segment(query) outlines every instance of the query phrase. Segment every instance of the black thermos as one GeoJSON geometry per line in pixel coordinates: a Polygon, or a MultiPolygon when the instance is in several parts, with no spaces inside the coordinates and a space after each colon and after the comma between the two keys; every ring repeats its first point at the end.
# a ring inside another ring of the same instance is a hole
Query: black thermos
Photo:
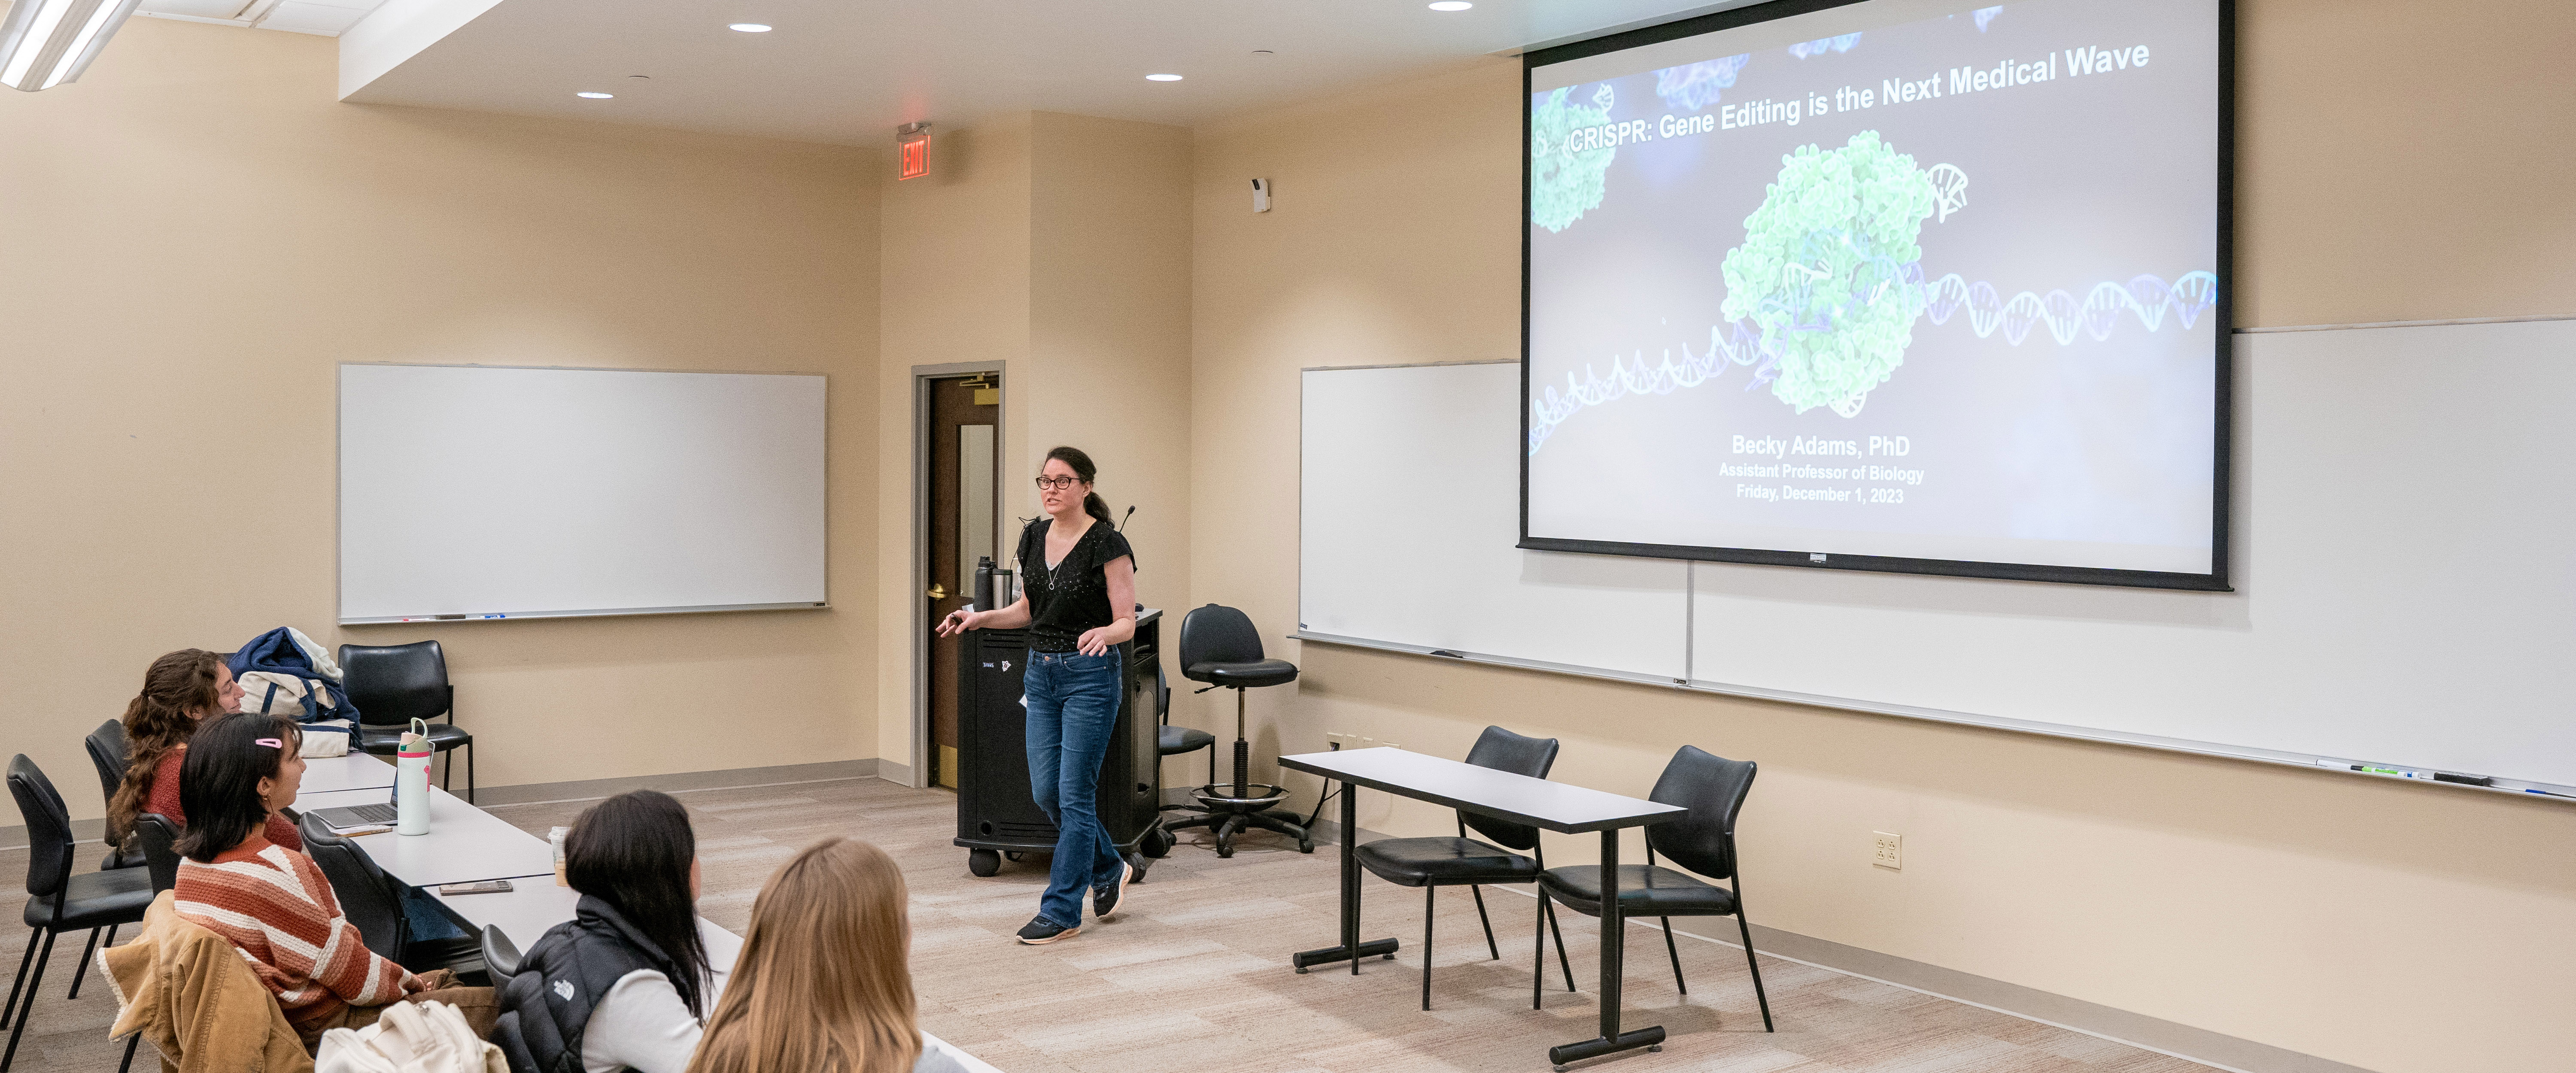
{"type": "Polygon", "coordinates": [[[995,591],[997,582],[1006,588],[1011,574],[1008,570],[997,570],[990,556],[981,556],[975,569],[973,599],[975,609],[981,611],[993,610],[997,605],[995,591]]]}

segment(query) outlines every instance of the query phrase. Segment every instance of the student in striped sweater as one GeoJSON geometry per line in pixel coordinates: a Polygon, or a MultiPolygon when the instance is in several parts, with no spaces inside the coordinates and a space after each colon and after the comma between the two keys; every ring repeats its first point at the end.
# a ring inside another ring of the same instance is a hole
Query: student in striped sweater
{"type": "Polygon", "coordinates": [[[179,782],[190,826],[174,848],[183,856],[173,893],[178,914],[227,938],[253,967],[311,1050],[328,1029],[372,1025],[385,1005],[397,1001],[438,1001],[457,1006],[479,1034],[488,1033],[496,1012],[493,989],[458,987],[446,969],[416,975],[366,949],[358,929],[343,916],[327,879],[308,855],[273,844],[263,833],[270,819],[294,802],[305,767],[297,725],[282,716],[236,713],[208,720],[194,733],[179,782]]]}

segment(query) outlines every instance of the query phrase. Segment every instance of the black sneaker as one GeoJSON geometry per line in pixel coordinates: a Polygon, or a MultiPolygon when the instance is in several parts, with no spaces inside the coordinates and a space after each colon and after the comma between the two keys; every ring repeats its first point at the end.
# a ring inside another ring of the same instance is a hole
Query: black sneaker
{"type": "Polygon", "coordinates": [[[1102,921],[1108,921],[1121,904],[1124,888],[1134,875],[1133,865],[1122,864],[1121,874],[1113,884],[1093,889],[1095,917],[1102,921]]]}
{"type": "Polygon", "coordinates": [[[1079,927],[1065,927],[1054,924],[1041,916],[1035,918],[1017,933],[1018,942],[1028,945],[1044,945],[1073,937],[1079,933],[1079,927]]]}

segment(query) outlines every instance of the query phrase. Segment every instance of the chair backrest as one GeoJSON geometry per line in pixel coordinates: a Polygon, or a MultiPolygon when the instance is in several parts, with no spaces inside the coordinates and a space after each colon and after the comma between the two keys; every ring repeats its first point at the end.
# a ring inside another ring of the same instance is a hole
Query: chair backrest
{"type": "Polygon", "coordinates": [[[481,937],[481,952],[493,986],[504,986],[509,978],[518,975],[521,953],[510,939],[497,926],[485,925],[481,937]]]}
{"type": "Polygon", "coordinates": [[[308,852],[330,882],[343,914],[358,929],[368,949],[391,960],[401,961],[406,931],[403,909],[393,884],[377,864],[352,840],[332,832],[322,821],[308,814],[298,826],[308,852]]]}
{"type": "Polygon", "coordinates": [[[1735,871],[1733,832],[1736,820],[1758,769],[1755,762],[1727,760],[1686,744],[1677,751],[1648,797],[1655,802],[1689,808],[1686,818],[1645,827],[1649,847],[1689,870],[1710,878],[1733,879],[1735,871]]]}
{"type": "Polygon", "coordinates": [[[1184,677],[1199,681],[1210,680],[1197,670],[1202,664],[1257,662],[1265,658],[1258,632],[1247,615],[1238,609],[1211,603],[1190,611],[1184,618],[1179,645],[1180,659],[1184,677]]]}
{"type": "MultiPolygon", "coordinates": [[[[1558,754],[1558,739],[1527,737],[1497,726],[1487,726],[1464,761],[1471,765],[1543,779],[1547,777],[1558,754]]],[[[1465,824],[1507,848],[1518,850],[1533,849],[1539,842],[1538,828],[1462,811],[1458,815],[1465,824]]]]}
{"type": "Polygon", "coordinates": [[[145,813],[137,817],[136,833],[145,857],[155,893],[174,888],[180,858],[174,847],[181,834],[179,825],[165,816],[155,813],[145,813]]]}
{"type": "Polygon", "coordinates": [[[341,645],[336,652],[350,703],[357,708],[362,723],[369,725],[407,725],[412,718],[433,719],[447,713],[452,705],[452,692],[439,641],[429,640],[406,645],[392,646],[341,645]]]}
{"type": "Polygon", "coordinates": [[[104,800],[112,801],[128,767],[129,755],[122,725],[119,720],[107,720],[85,737],[85,747],[100,780],[104,800]]]}
{"type": "Polygon", "coordinates": [[[43,898],[59,893],[68,881],[72,867],[73,838],[66,804],[47,776],[25,754],[18,754],[8,763],[7,776],[8,786],[26,825],[30,851],[29,869],[26,888],[31,898],[43,898]]]}

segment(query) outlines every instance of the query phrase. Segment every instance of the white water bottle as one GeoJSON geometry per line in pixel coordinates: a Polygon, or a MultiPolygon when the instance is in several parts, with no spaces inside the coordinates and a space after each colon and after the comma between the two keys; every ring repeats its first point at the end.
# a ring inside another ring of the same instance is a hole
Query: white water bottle
{"type": "Polygon", "coordinates": [[[412,722],[413,729],[403,735],[398,752],[396,793],[397,823],[396,831],[400,835],[424,835],[430,830],[430,801],[428,771],[432,754],[425,721],[415,718],[412,722]]]}

